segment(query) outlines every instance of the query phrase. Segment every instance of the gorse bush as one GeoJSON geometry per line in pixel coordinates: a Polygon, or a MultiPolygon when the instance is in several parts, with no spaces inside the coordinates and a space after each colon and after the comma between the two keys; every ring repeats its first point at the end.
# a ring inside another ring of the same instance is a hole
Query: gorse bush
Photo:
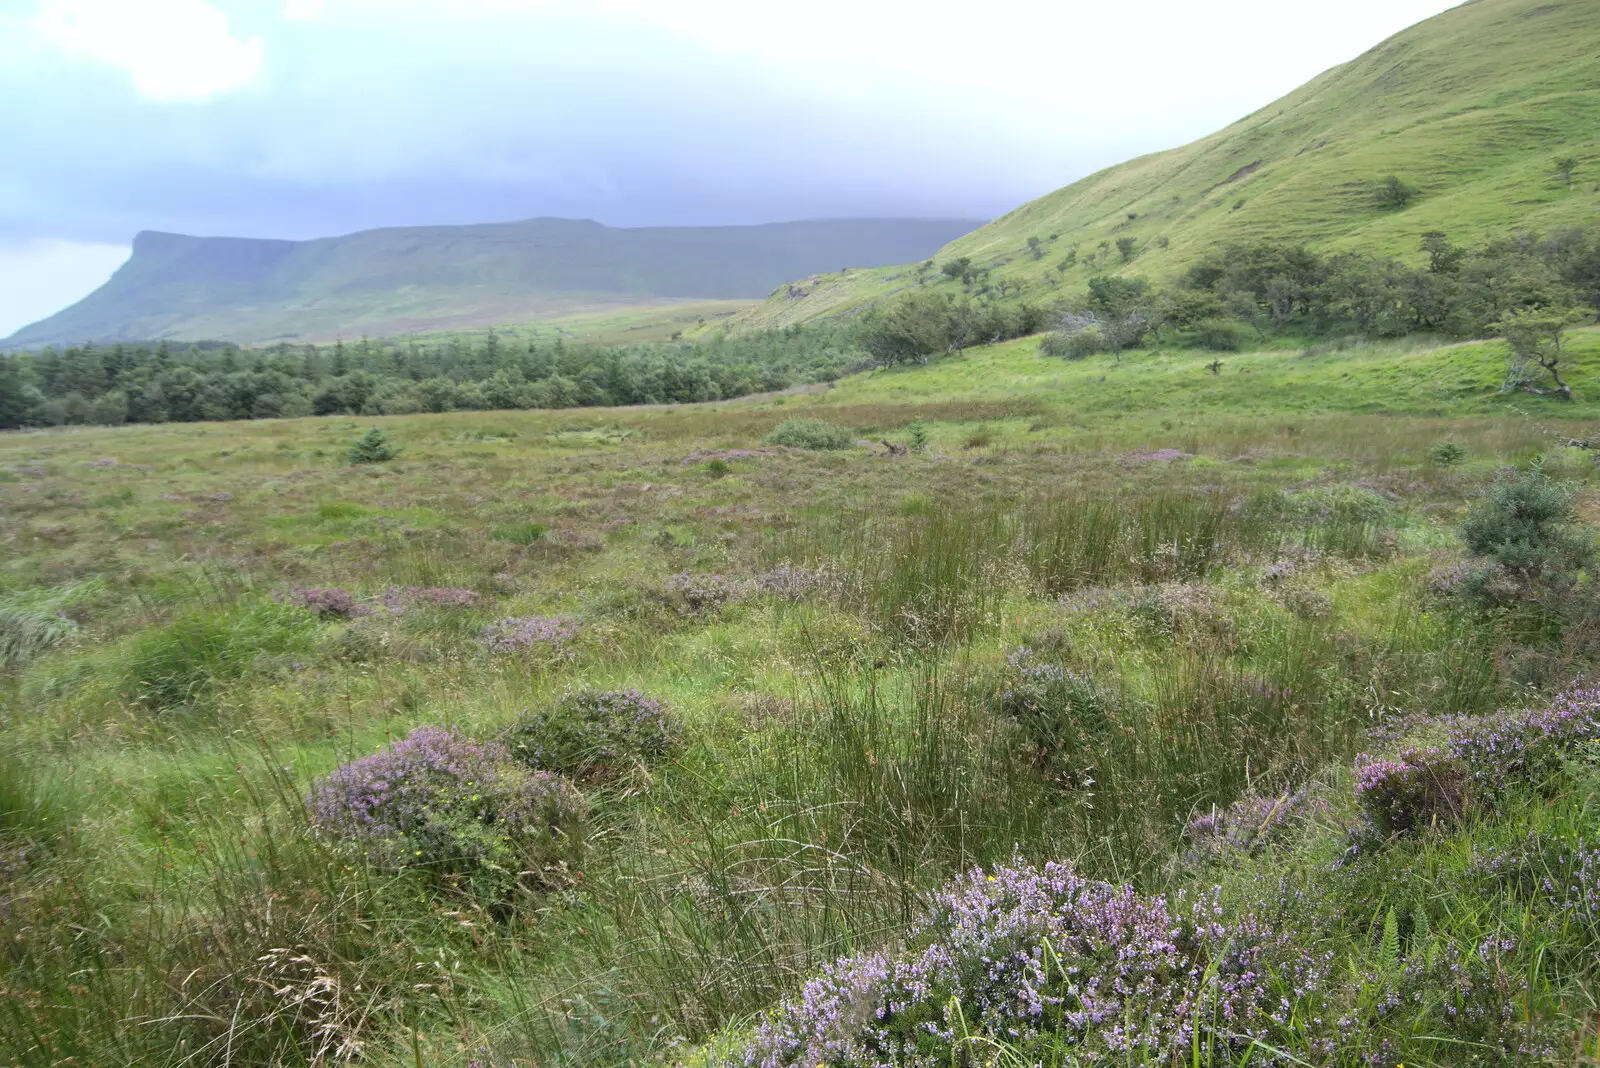
{"type": "Polygon", "coordinates": [[[676,735],[666,703],[633,689],[609,691],[584,689],[568,691],[550,708],[525,715],[506,733],[506,746],[517,759],[531,767],[567,773],[590,779],[609,779],[623,773],[631,766],[652,764],[669,750],[676,735]]]}
{"type": "Polygon", "coordinates": [[[846,448],[853,444],[854,436],[848,429],[822,420],[811,418],[792,418],[783,421],[762,440],[766,444],[813,450],[828,450],[846,448]]]}
{"type": "Polygon", "coordinates": [[[520,766],[501,745],[466,740],[443,728],[419,727],[388,749],[344,765],[312,788],[307,803],[313,826],[330,840],[352,847],[372,864],[396,870],[421,870],[448,883],[469,886],[491,898],[502,898],[517,886],[550,886],[565,879],[583,844],[583,802],[575,788],[561,776],[520,766]]]}

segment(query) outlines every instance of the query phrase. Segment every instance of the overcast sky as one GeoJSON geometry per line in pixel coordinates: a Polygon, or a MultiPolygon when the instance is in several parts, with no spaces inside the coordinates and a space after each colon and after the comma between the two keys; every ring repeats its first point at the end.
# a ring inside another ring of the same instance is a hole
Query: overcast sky
{"type": "Polygon", "coordinates": [[[83,296],[120,264],[137,230],[301,238],[387,225],[496,221],[543,215],[593,218],[612,225],[721,224],[864,215],[990,217],[1123,158],[1184,143],[1236,119],[1408,25],[1453,5],[1437,0],[963,0],[146,0],[0,0],[0,337],[83,296]]]}

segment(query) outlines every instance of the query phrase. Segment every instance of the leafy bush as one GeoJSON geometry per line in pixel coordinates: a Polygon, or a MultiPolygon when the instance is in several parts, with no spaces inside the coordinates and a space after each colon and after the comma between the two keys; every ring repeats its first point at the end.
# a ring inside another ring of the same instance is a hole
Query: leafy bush
{"type": "Polygon", "coordinates": [[[455,885],[465,883],[493,898],[503,898],[519,883],[538,886],[558,884],[582,847],[583,802],[577,790],[563,777],[521,767],[502,746],[469,741],[439,727],[419,727],[387,750],[345,764],[313,787],[306,804],[314,827],[326,837],[356,849],[372,863],[393,870],[420,869],[455,885]]]}
{"type": "Polygon", "coordinates": [[[1245,330],[1241,325],[1231,320],[1219,318],[1209,318],[1196,323],[1193,329],[1195,343],[1208,351],[1227,352],[1237,351],[1243,346],[1245,339],[1245,330]]]}
{"type": "Polygon", "coordinates": [[[822,420],[802,417],[784,420],[762,440],[765,444],[785,446],[811,450],[827,450],[845,448],[853,444],[854,436],[848,429],[822,420]]]}
{"type": "Polygon", "coordinates": [[[388,462],[399,453],[391,444],[386,433],[378,427],[372,427],[349,448],[348,457],[350,463],[355,464],[388,462]]]}
{"type": "Polygon", "coordinates": [[[590,779],[612,778],[632,764],[650,765],[670,748],[674,734],[668,709],[664,703],[635,689],[610,691],[584,689],[566,692],[551,709],[525,714],[507,733],[507,746],[516,759],[533,768],[557,771],[590,779]]]}
{"type": "Polygon", "coordinates": [[[1082,878],[1067,864],[1034,867],[1017,861],[989,872],[974,870],[938,894],[927,917],[914,927],[902,954],[876,953],[839,960],[761,1021],[742,1053],[722,1062],[752,1068],[964,1063],[964,1053],[1001,1044],[1020,1063],[1178,1063],[1197,1050],[1207,1054],[1206,1063],[1233,1063],[1228,1054],[1288,1034],[1296,1002],[1323,986],[1326,961],[1295,946],[1280,924],[1251,912],[1223,922],[1214,897],[1168,899],[1082,878]]]}

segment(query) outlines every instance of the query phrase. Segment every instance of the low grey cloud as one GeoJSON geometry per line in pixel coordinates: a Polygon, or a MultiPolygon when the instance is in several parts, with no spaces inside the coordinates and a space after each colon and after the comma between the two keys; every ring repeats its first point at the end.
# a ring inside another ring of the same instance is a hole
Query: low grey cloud
{"type": "MultiPolygon", "coordinates": [[[[820,0],[793,6],[690,0],[668,6],[636,0],[136,0],[0,0],[0,247],[83,246],[124,245],[138,229],[301,238],[376,226],[499,220],[544,215],[587,217],[616,225],[736,223],[861,215],[988,217],[1117,160],[1203,135],[1445,4],[1430,0],[1295,5],[1239,0],[1198,7],[1168,0],[1131,0],[1120,6],[994,0],[987,5],[820,0]]],[[[0,333],[19,313],[0,304],[0,333]]]]}

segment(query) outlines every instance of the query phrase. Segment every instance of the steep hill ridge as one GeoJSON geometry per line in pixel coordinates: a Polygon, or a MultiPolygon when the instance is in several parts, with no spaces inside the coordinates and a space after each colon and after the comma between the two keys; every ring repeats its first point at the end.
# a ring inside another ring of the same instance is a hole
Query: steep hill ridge
{"type": "Polygon", "coordinates": [[[144,232],[135,237],[132,257],[106,284],[75,305],[19,331],[0,345],[11,348],[80,341],[215,338],[250,343],[484,326],[607,307],[712,298],[760,298],[789,278],[825,269],[878,266],[928,255],[947,241],[979,224],[970,220],[851,219],[720,227],[614,228],[590,221],[543,218],[503,224],[380,229],[308,241],[267,240],[144,232]]]}
{"type": "MultiPolygon", "coordinates": [[[[1120,163],[1038,199],[947,245],[934,258],[941,263],[966,255],[995,280],[1021,284],[1023,297],[1044,299],[1060,288],[1071,293],[1093,274],[1118,273],[1164,278],[1226,244],[1263,239],[1300,242],[1327,249],[1356,249],[1420,262],[1419,235],[1441,229],[1461,245],[1593,221],[1600,208],[1600,0],[1474,0],[1409,28],[1217,133],[1185,146],[1120,163]],[[1378,207],[1376,186],[1391,173],[1419,189],[1416,199],[1401,210],[1378,207]],[[1560,179],[1555,159],[1574,159],[1573,182],[1560,179]],[[1131,260],[1125,263],[1115,242],[1132,238],[1131,260]],[[1057,272],[1075,246],[1075,263],[1057,272]]],[[[920,284],[913,265],[862,273],[815,276],[790,285],[734,322],[743,327],[771,326],[849,312],[875,299],[920,284]]]]}

